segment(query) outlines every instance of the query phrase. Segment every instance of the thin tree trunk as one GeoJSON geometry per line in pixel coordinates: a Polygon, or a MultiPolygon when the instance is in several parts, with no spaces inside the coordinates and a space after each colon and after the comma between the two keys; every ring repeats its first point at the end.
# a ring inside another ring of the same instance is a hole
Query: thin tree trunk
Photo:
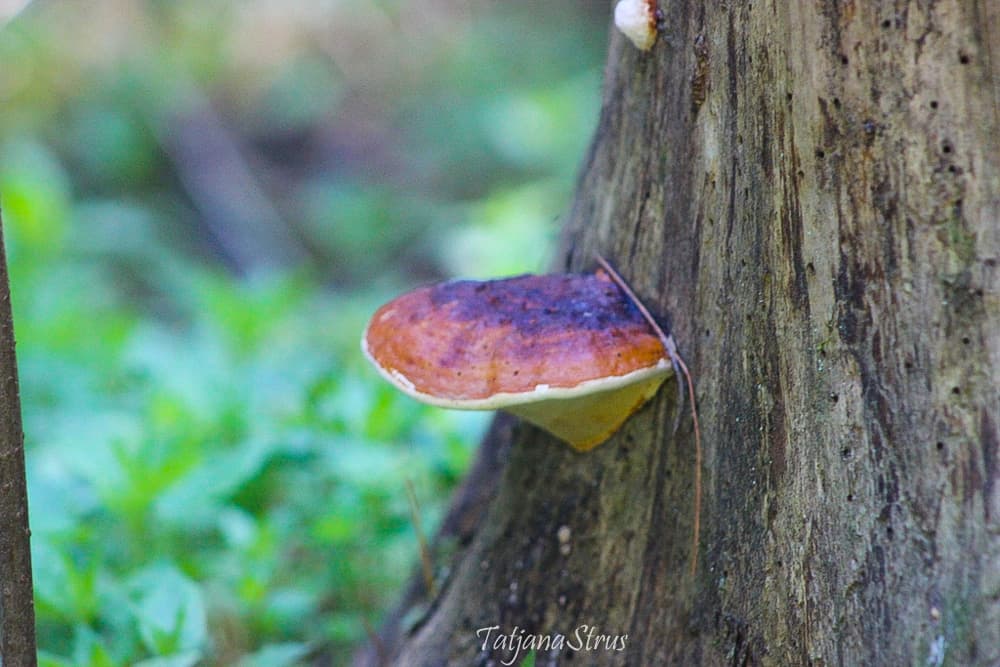
{"type": "Polygon", "coordinates": [[[8,273],[3,238],[3,226],[0,218],[0,664],[12,667],[36,665],[35,622],[27,502],[23,434],[8,273]]]}
{"type": "MultiPolygon", "coordinates": [[[[652,52],[640,53],[618,35],[612,39],[602,115],[567,227],[564,270],[589,270],[595,250],[608,257],[671,328],[695,376],[705,446],[703,527],[697,575],[689,575],[694,455],[689,418],[674,435],[677,392],[669,385],[607,444],[580,455],[529,426],[517,426],[491,503],[481,513],[457,503],[455,513],[477,527],[456,551],[438,596],[416,623],[387,625],[380,646],[393,665],[498,664],[512,654],[485,646],[483,628],[571,638],[580,626],[596,626],[601,634],[627,637],[624,650],[539,651],[536,664],[615,665],[747,664],[1000,665],[1000,409],[1000,298],[997,263],[1000,256],[1000,4],[991,1],[730,2],[661,1],[665,28],[652,52]]],[[[356,662],[377,663],[370,651],[356,662]]]]}

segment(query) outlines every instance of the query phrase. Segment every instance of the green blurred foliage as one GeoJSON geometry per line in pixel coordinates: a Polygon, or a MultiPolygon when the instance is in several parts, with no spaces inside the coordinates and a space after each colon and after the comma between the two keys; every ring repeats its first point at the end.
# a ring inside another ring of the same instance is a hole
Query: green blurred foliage
{"type": "Polygon", "coordinates": [[[357,347],[360,334],[374,307],[408,285],[452,275],[488,276],[543,270],[596,117],[607,6],[597,2],[352,3],[117,0],[92,4],[37,1],[0,27],[0,197],[12,284],[26,436],[41,665],[293,665],[320,651],[341,665],[393,601],[419,559],[405,485],[413,482],[425,530],[437,527],[449,493],[466,469],[488,416],[428,409],[393,390],[368,368],[357,347]],[[230,190],[244,200],[234,169],[248,172],[257,199],[271,211],[256,228],[228,211],[230,190]],[[208,146],[233,145],[238,161],[193,162],[176,139],[193,126],[208,146]]]}

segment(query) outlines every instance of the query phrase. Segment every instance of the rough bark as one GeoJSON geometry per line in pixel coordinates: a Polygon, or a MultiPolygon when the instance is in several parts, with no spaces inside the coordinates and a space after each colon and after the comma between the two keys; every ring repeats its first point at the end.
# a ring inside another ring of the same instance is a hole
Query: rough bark
{"type": "MultiPolygon", "coordinates": [[[[652,309],[667,320],[695,376],[705,445],[703,530],[697,575],[688,574],[692,514],[693,446],[689,419],[673,434],[677,392],[671,384],[606,444],[580,455],[533,428],[519,425],[496,476],[500,482],[483,512],[455,509],[475,529],[453,554],[445,583],[417,624],[387,624],[380,646],[393,665],[498,664],[510,654],[482,648],[481,627],[571,636],[583,624],[628,637],[625,651],[539,651],[536,664],[636,665],[685,664],[1000,664],[1000,436],[1000,301],[997,265],[1000,247],[1000,4],[989,1],[675,2],[661,3],[665,28],[652,52],[641,54],[618,35],[612,38],[601,119],[569,218],[562,270],[590,270],[595,250],[612,260],[652,309]]],[[[357,663],[378,662],[369,651],[357,663]]]]}
{"type": "Polygon", "coordinates": [[[27,503],[23,432],[8,273],[3,238],[3,226],[0,218],[0,664],[18,667],[36,665],[35,622],[27,503]]]}

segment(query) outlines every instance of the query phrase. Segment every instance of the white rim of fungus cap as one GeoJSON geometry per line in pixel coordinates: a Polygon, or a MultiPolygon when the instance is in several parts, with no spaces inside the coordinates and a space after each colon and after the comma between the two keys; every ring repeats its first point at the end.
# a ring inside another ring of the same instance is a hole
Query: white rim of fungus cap
{"type": "Polygon", "coordinates": [[[412,382],[403,374],[395,370],[384,368],[374,357],[368,349],[367,335],[368,331],[366,327],[361,344],[362,351],[384,378],[406,394],[422,402],[438,407],[463,410],[493,410],[547,400],[562,399],[570,399],[620,388],[659,375],[668,375],[673,369],[667,358],[663,357],[654,365],[632,371],[624,375],[610,376],[583,381],[571,387],[552,387],[546,384],[538,384],[532,391],[514,392],[499,392],[486,398],[478,399],[452,399],[435,396],[417,390],[412,382]]]}

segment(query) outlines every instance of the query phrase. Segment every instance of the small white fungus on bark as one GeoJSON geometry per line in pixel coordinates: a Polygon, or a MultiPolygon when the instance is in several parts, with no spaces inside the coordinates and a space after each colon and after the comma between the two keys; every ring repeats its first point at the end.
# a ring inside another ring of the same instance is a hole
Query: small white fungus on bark
{"type": "Polygon", "coordinates": [[[656,0],[620,0],[615,7],[615,25],[637,48],[643,51],[649,50],[657,40],[656,0]]]}

